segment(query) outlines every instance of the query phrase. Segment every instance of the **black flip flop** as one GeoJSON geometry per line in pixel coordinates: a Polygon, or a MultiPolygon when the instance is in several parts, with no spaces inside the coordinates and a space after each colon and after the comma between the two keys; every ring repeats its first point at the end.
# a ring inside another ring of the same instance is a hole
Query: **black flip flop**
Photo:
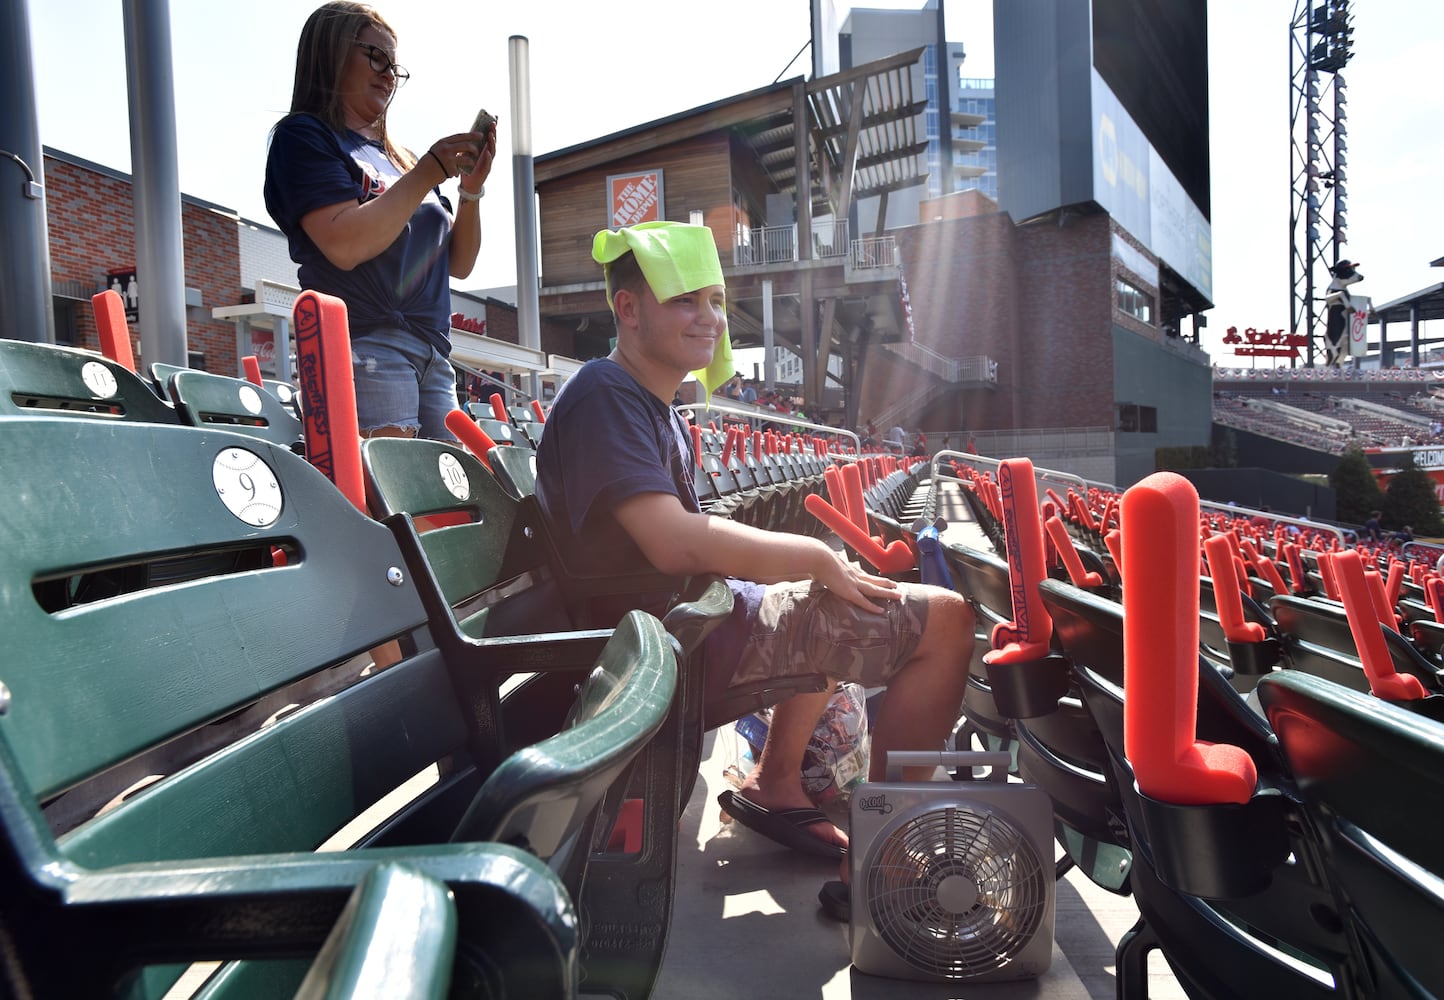
{"type": "Polygon", "coordinates": [[[722,809],[744,826],[782,845],[802,853],[817,857],[838,860],[846,856],[846,849],[838,845],[826,842],[805,832],[806,827],[819,822],[830,822],[822,812],[814,808],[800,808],[772,810],[752,802],[738,792],[728,789],[720,793],[717,800],[722,809]]]}
{"type": "Polygon", "coordinates": [[[819,891],[818,898],[822,911],[829,917],[837,921],[846,923],[850,923],[850,887],[846,884],[839,880],[831,880],[824,883],[819,891]]]}

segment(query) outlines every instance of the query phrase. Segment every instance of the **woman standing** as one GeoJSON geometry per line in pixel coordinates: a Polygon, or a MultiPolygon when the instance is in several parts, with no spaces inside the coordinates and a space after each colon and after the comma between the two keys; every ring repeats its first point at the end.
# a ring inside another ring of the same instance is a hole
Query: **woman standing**
{"type": "Polygon", "coordinates": [[[393,142],[387,127],[388,105],[410,74],[395,62],[397,35],[374,8],[349,0],[333,0],[311,13],[300,35],[290,113],[272,130],[264,191],[268,211],[285,235],[303,287],[333,295],[346,302],[351,338],[359,425],[363,435],[417,436],[451,439],[443,418],[458,403],[450,361],[450,277],[465,278],[473,268],[481,241],[479,202],[496,153],[495,127],[439,139],[418,157],[393,142]],[[440,193],[439,184],[460,175],[457,209],[440,193]]]}

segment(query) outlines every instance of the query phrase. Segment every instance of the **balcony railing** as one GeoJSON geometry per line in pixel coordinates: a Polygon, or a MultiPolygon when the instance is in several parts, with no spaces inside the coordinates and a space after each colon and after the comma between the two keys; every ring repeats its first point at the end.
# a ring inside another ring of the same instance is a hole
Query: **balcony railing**
{"type": "Polygon", "coordinates": [[[899,266],[897,245],[895,237],[883,236],[866,238],[852,241],[848,263],[848,267],[853,270],[886,268],[899,266]]]}
{"type": "Polygon", "coordinates": [[[797,261],[797,227],[793,225],[755,228],[741,227],[738,240],[734,248],[734,259],[737,264],[767,264],[797,261]]]}
{"type": "MultiPolygon", "coordinates": [[[[889,236],[849,240],[847,220],[815,222],[812,228],[812,258],[819,260],[842,259],[851,270],[897,266],[896,238],[889,236]]],[[[759,227],[738,226],[734,243],[734,266],[791,263],[799,261],[797,225],[791,224],[783,226],[759,227]]]]}

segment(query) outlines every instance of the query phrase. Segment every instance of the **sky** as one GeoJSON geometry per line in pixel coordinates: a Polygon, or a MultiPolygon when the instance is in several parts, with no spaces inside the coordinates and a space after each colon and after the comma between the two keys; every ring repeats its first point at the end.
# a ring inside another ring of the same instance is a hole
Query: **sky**
{"type": "MultiPolygon", "coordinates": [[[[499,4],[381,0],[377,5],[398,33],[398,60],[413,76],[393,101],[388,123],[395,139],[416,151],[468,127],[480,106],[500,116],[498,159],[483,204],[483,248],[472,276],[458,288],[487,288],[515,283],[509,36],[528,39],[532,153],[547,153],[811,71],[808,0],[727,0],[723,2],[536,0],[499,4]]],[[[1437,72],[1444,59],[1444,21],[1432,0],[1355,0],[1355,56],[1347,70],[1349,240],[1344,250],[1366,277],[1354,290],[1382,304],[1444,280],[1444,269],[1427,266],[1444,255],[1444,212],[1437,188],[1444,180],[1444,95],[1437,72]]],[[[1214,303],[1203,344],[1220,364],[1234,363],[1219,341],[1229,326],[1277,329],[1289,326],[1289,28],[1296,0],[1213,0],[1209,5],[1210,89],[1214,303]]],[[[267,133],[289,106],[296,38],[313,2],[251,0],[241,5],[175,0],[170,5],[181,189],[184,193],[232,209],[243,218],[271,226],[261,195],[267,133]]],[[[131,171],[121,0],[60,0],[29,5],[42,143],[121,171],[131,171]]],[[[992,77],[992,0],[947,0],[948,40],[965,45],[965,76],[992,77]]],[[[873,0],[864,6],[917,9],[922,0],[873,0]]]]}

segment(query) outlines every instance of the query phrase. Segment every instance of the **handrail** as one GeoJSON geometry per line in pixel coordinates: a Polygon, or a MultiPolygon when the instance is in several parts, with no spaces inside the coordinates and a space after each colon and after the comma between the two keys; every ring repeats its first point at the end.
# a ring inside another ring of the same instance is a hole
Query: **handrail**
{"type": "Polygon", "coordinates": [[[1382,418],[1397,423],[1410,425],[1414,427],[1429,427],[1432,423],[1432,418],[1368,400],[1358,399],[1350,397],[1337,397],[1341,408],[1382,418]]]}
{"type": "Polygon", "coordinates": [[[1214,381],[1243,382],[1358,382],[1416,382],[1433,383],[1444,377],[1444,371],[1412,368],[1370,369],[1272,368],[1250,369],[1246,368],[1216,367],[1214,371],[1214,381]]]}
{"type": "Polygon", "coordinates": [[[962,359],[948,357],[923,344],[912,341],[884,345],[896,353],[902,348],[920,353],[934,364],[921,366],[951,382],[957,382],[961,380],[962,359]]]}
{"type": "Polygon", "coordinates": [[[919,407],[929,396],[938,392],[946,387],[930,381],[925,381],[911,392],[880,411],[873,417],[873,422],[881,426],[891,426],[896,419],[915,407],[919,407]]]}
{"type": "Polygon", "coordinates": [[[847,437],[851,439],[857,451],[861,451],[859,435],[847,429],[818,424],[796,418],[790,415],[768,410],[748,410],[715,403],[702,403],[682,404],[675,407],[678,412],[719,412],[751,420],[755,419],[775,423],[783,423],[791,426],[814,430],[821,433],[847,437]]]}
{"type": "Polygon", "coordinates": [[[1276,423],[1251,417],[1238,410],[1227,408],[1215,408],[1213,416],[1215,422],[1232,429],[1240,429],[1274,439],[1300,445],[1331,454],[1340,454],[1348,447],[1349,439],[1340,437],[1332,437],[1322,440],[1316,435],[1310,435],[1298,425],[1276,423]]]}
{"type": "Polygon", "coordinates": [[[896,238],[892,236],[871,236],[851,240],[847,262],[848,268],[865,270],[895,267],[898,263],[896,238]]]}
{"type": "Polygon", "coordinates": [[[1295,525],[1304,530],[1314,530],[1332,534],[1337,537],[1341,546],[1345,546],[1349,543],[1346,534],[1336,526],[1321,522],[1296,518],[1237,505],[1224,504],[1200,499],[1200,507],[1215,510],[1236,517],[1261,517],[1271,521],[1295,525]]]}
{"type": "Polygon", "coordinates": [[[1114,447],[1114,431],[1106,425],[1053,428],[1025,428],[1002,430],[979,430],[972,432],[979,451],[990,454],[1005,454],[1024,455],[1045,460],[1056,457],[1072,459],[1088,456],[1112,456],[1114,447]]]}
{"type": "MultiPolygon", "coordinates": [[[[1291,517],[1245,507],[1200,500],[1200,506],[1236,516],[1249,517],[1263,517],[1275,522],[1295,525],[1304,530],[1314,530],[1335,535],[1341,546],[1348,546],[1348,537],[1344,530],[1330,524],[1291,517]]],[[[1091,487],[1115,493],[1121,492],[1116,485],[1089,480],[1072,474],[1034,466],[1034,478],[1042,494],[1050,483],[1078,488],[1085,497],[1091,487]]],[[[958,461],[992,470],[996,479],[996,471],[1003,461],[979,455],[949,451],[941,451],[933,456],[930,471],[930,480],[935,484],[942,480],[961,482],[960,478],[941,472],[940,463],[944,459],[958,461]]],[[[936,512],[931,508],[937,493],[934,489],[924,513],[930,522],[936,512]]]]}
{"type": "Polygon", "coordinates": [[[523,402],[530,402],[536,398],[522,390],[514,387],[483,372],[473,368],[453,358],[449,360],[453,368],[462,372],[496,388],[516,394],[523,402]]]}
{"type": "MultiPolygon", "coordinates": [[[[798,240],[798,226],[794,223],[777,226],[739,227],[733,248],[733,265],[741,266],[796,262],[801,258],[798,240]],[[745,231],[746,241],[741,238],[745,231]]],[[[848,235],[848,220],[842,219],[831,223],[814,221],[812,225],[813,246],[810,258],[815,260],[847,257],[850,250],[848,235]]]]}
{"type": "MultiPolygon", "coordinates": [[[[961,478],[942,472],[940,461],[946,459],[989,468],[993,471],[995,480],[997,470],[1004,460],[987,457],[972,453],[944,450],[934,454],[929,471],[929,479],[935,486],[929,495],[924,515],[930,523],[935,515],[934,507],[938,493],[935,484],[944,480],[962,483],[961,478]]],[[[1086,495],[1088,481],[1073,474],[1034,466],[1033,473],[1037,493],[1046,493],[1047,484],[1053,483],[1066,487],[1071,486],[1080,487],[1086,495]]],[[[1116,487],[1108,486],[1108,490],[1118,492],[1116,487]]]]}
{"type": "Polygon", "coordinates": [[[1412,558],[1415,553],[1410,550],[1417,550],[1428,553],[1429,562],[1433,562],[1438,559],[1440,555],[1444,555],[1444,544],[1414,540],[1404,543],[1401,547],[1401,555],[1407,559],[1412,558]]]}
{"type": "Polygon", "coordinates": [[[1292,423],[1310,429],[1348,433],[1353,425],[1348,421],[1287,404],[1257,397],[1238,397],[1243,401],[1243,408],[1272,414],[1292,423]]]}

